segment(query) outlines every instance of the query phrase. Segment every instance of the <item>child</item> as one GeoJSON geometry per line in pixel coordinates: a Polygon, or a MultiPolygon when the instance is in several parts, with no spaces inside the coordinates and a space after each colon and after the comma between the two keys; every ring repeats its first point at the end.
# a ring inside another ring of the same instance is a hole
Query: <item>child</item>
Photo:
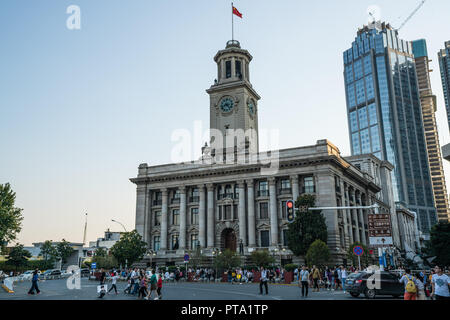
{"type": "Polygon", "coordinates": [[[99,294],[100,292],[100,294],[98,298],[103,298],[107,292],[105,286],[106,285],[101,285],[100,288],[99,294]]]}
{"type": "Polygon", "coordinates": [[[160,300],[162,297],[161,293],[162,287],[162,276],[159,272],[159,277],[157,283],[157,298],[156,296],[155,301],[156,299],[160,300]]]}

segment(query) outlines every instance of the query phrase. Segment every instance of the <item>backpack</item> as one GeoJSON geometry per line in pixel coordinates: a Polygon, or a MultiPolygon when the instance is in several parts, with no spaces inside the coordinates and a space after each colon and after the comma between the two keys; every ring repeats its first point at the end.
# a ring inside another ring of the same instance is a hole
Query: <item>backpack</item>
{"type": "Polygon", "coordinates": [[[408,281],[406,285],[405,289],[407,293],[415,293],[417,292],[417,288],[414,282],[414,278],[412,277],[407,279],[409,280],[408,281]]]}

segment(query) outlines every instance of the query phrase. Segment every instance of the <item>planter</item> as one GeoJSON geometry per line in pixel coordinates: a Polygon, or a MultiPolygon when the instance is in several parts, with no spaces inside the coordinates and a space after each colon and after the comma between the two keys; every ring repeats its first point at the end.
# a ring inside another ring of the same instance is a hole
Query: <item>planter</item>
{"type": "Polygon", "coordinates": [[[291,284],[294,280],[294,275],[293,271],[289,271],[291,272],[285,272],[284,277],[285,284],[291,284]]]}

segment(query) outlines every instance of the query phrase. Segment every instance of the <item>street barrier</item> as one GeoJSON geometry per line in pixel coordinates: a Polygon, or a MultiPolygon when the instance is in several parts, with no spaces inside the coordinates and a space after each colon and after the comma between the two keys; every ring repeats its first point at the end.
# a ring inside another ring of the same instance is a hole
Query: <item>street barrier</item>
{"type": "Polygon", "coordinates": [[[18,277],[8,277],[4,279],[2,286],[8,293],[14,293],[14,286],[13,288],[14,282],[17,282],[19,280],[18,277]]]}

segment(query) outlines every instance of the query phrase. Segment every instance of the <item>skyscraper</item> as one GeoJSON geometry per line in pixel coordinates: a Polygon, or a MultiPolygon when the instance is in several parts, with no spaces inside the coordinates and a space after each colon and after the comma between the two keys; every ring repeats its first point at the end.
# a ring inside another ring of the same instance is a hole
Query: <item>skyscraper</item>
{"type": "Polygon", "coordinates": [[[376,22],[359,30],[351,48],[344,52],[344,72],[350,141],[352,155],[372,153],[379,158],[390,162],[394,165],[393,184],[395,203],[405,206],[410,210],[416,212],[419,219],[419,228],[426,233],[437,222],[424,131],[417,76],[411,42],[400,39],[397,32],[389,24],[376,22]]]}
{"type": "Polygon", "coordinates": [[[450,130],[450,41],[445,42],[445,43],[445,48],[440,50],[438,54],[441,74],[443,90],[444,90],[444,97],[446,105],[447,118],[450,130]]]}
{"type": "Polygon", "coordinates": [[[429,62],[426,41],[423,39],[412,42],[417,74],[424,126],[425,137],[431,174],[434,199],[439,220],[448,221],[450,212],[449,211],[446,185],[444,173],[437,126],[435,114],[437,107],[436,96],[432,93],[430,74],[429,62]]]}

